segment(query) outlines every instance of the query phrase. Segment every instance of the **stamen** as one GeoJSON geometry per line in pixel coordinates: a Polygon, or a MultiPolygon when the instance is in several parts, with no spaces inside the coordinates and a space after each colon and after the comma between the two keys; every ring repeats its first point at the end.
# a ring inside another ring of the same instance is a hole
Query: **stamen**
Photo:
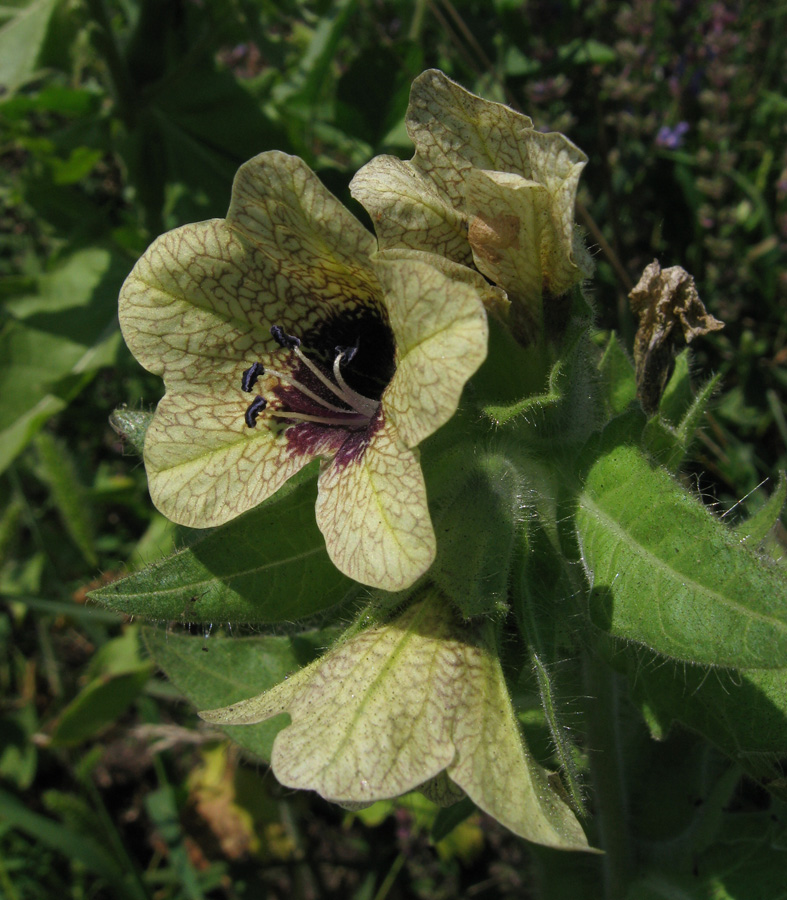
{"type": "MultiPolygon", "coordinates": [[[[311,412],[290,411],[287,407],[294,405],[296,411],[300,405],[297,400],[285,401],[285,407],[270,410],[270,416],[295,422],[312,422],[332,426],[355,428],[364,427],[372,420],[380,406],[379,401],[364,396],[349,386],[341,372],[341,366],[352,361],[358,351],[358,344],[348,347],[336,346],[332,372],[334,380],[301,351],[301,339],[285,332],[282,326],[274,325],[269,329],[273,338],[282,348],[291,351],[312,374],[343,406],[333,404],[288,373],[265,367],[258,361],[242,372],[241,389],[249,393],[262,375],[275,378],[281,383],[287,385],[326,411],[327,415],[316,415],[311,412]]],[[[245,422],[249,428],[255,427],[260,413],[269,405],[261,395],[251,402],[245,413],[245,422]]]]}
{"type": "Polygon", "coordinates": [[[267,374],[276,378],[281,382],[288,384],[314,401],[321,406],[332,411],[342,413],[349,412],[347,410],[332,404],[319,395],[314,392],[288,374],[284,373],[268,368],[267,374]]]}
{"type": "Polygon", "coordinates": [[[374,415],[379,406],[378,402],[365,397],[352,389],[346,382],[343,377],[340,370],[340,364],[344,354],[340,354],[334,361],[333,372],[335,379],[348,403],[369,419],[374,415]]]}
{"type": "Polygon", "coordinates": [[[263,396],[256,396],[247,409],[245,415],[245,419],[246,425],[250,428],[256,427],[256,421],[261,412],[266,408],[267,402],[263,396]]]}
{"type": "Polygon", "coordinates": [[[258,362],[255,362],[242,373],[241,387],[244,392],[251,392],[257,380],[264,372],[264,368],[262,364],[258,362]]]}
{"type": "Polygon", "coordinates": [[[344,356],[344,364],[349,364],[353,359],[359,350],[358,343],[350,347],[344,347],[338,346],[334,347],[336,356],[344,356]]]}
{"type": "MultiPolygon", "coordinates": [[[[334,395],[358,412],[370,419],[380,405],[375,401],[369,400],[348,387],[341,376],[337,379],[337,384],[333,383],[320,369],[311,362],[299,348],[294,348],[294,353],[301,361],[334,395]]],[[[337,365],[335,361],[334,366],[334,375],[336,378],[337,365]]]]}
{"type": "Polygon", "coordinates": [[[285,333],[282,327],[274,324],[270,329],[270,332],[273,338],[284,348],[292,350],[297,350],[300,346],[301,342],[300,339],[295,336],[285,333]]]}

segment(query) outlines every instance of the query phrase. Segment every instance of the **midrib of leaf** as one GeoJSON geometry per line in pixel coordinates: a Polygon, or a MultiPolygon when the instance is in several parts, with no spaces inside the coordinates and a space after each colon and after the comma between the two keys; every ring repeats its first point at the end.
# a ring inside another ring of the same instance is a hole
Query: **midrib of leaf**
{"type": "Polygon", "coordinates": [[[657,556],[633,538],[629,531],[623,529],[615,519],[605,512],[584,493],[580,499],[580,505],[604,524],[608,531],[619,537],[637,557],[649,563],[656,569],[667,575],[669,580],[679,583],[680,587],[690,587],[707,598],[710,603],[714,600],[745,617],[754,618],[777,627],[787,634],[787,623],[781,620],[741,605],[725,595],[672,568],[661,558],[657,556]]]}
{"type": "Polygon", "coordinates": [[[202,674],[212,682],[221,682],[233,688],[244,691],[254,690],[247,682],[234,679],[227,674],[229,667],[216,667],[213,661],[203,663],[196,661],[194,655],[190,655],[185,649],[182,651],[178,644],[175,648],[168,646],[168,652],[197,673],[202,674]]]}
{"type": "MultiPolygon", "coordinates": [[[[246,576],[259,573],[306,559],[320,552],[323,548],[322,544],[296,555],[283,558],[244,570],[234,572],[230,575],[221,576],[220,580],[230,585],[233,581],[246,576]]],[[[217,576],[212,576],[208,579],[179,585],[175,587],[151,591],[146,591],[135,593],[125,593],[113,595],[112,600],[128,600],[163,597],[170,594],[174,595],[197,588],[214,584],[217,576]]],[[[95,596],[105,596],[104,592],[97,592],[95,596]]],[[[167,561],[171,561],[178,557],[172,557],[167,561]]],[[[187,549],[184,553],[190,553],[187,549]]]]}

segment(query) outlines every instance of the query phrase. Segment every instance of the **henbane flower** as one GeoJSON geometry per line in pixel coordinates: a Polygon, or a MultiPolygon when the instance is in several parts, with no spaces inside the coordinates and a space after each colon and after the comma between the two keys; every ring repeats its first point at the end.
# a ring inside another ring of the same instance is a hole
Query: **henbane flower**
{"type": "Polygon", "coordinates": [[[316,515],[335,565],[355,580],[392,591],[408,586],[429,567],[436,551],[422,474],[414,447],[455,413],[463,386],[486,357],[487,324],[481,295],[489,289],[479,274],[429,253],[411,250],[376,253],[376,241],[299,159],[271,151],[248,161],[236,174],[228,217],[187,225],[157,238],[138,262],[120,292],[120,322],[126,342],[142,366],[163,377],[167,389],[145,437],[144,456],[152,500],[169,519],[193,527],[217,526],[259,504],[312,459],[321,458],[316,515]]]}
{"type": "Polygon", "coordinates": [[[378,156],[360,170],[351,183],[352,194],[366,207],[373,219],[381,247],[419,247],[476,268],[507,293],[510,304],[510,325],[521,342],[527,344],[540,332],[544,324],[562,329],[565,310],[557,300],[592,271],[592,263],[575,228],[574,211],[577,184],[588,157],[562,134],[537,132],[531,120],[503,105],[481,99],[460,87],[436,69],[423,72],[413,83],[406,122],[417,152],[406,162],[390,156],[378,156]]]}
{"type": "Polygon", "coordinates": [[[252,724],[288,712],[292,721],[274,738],[272,771],[284,786],[315,790],[328,800],[352,806],[395,797],[417,788],[442,805],[449,805],[467,794],[475,804],[522,837],[554,848],[588,850],[587,840],[575,816],[524,745],[496,652],[471,626],[461,626],[449,600],[432,586],[395,621],[359,632],[264,694],[223,709],[199,713],[205,720],[222,725],[252,724]]]}

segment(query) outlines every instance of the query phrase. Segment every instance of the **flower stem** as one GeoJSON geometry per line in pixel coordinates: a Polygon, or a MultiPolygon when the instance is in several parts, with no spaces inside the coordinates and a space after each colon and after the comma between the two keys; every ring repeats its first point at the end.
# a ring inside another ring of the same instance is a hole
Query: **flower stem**
{"type": "Polygon", "coordinates": [[[412,18],[408,32],[408,39],[415,42],[419,40],[421,36],[426,9],[428,4],[428,0],[416,0],[412,18]]]}
{"type": "Polygon", "coordinates": [[[375,896],[373,900],[385,900],[393,886],[396,879],[400,871],[406,862],[406,858],[404,853],[400,852],[395,859],[392,865],[375,896]]]}
{"type": "Polygon", "coordinates": [[[618,704],[618,688],[615,674],[588,648],[584,648],[582,660],[586,700],[586,726],[595,812],[601,848],[605,853],[603,860],[604,900],[623,900],[628,882],[631,863],[628,836],[628,820],[623,779],[623,760],[620,743],[618,704]]]}
{"type": "Polygon", "coordinates": [[[574,758],[574,749],[567,730],[563,724],[559,712],[559,699],[540,651],[531,643],[529,650],[531,665],[536,676],[542,703],[554,750],[560,765],[564,786],[570,798],[573,809],[580,816],[584,815],[584,806],[581,780],[574,758]]]}
{"type": "Polygon", "coordinates": [[[129,73],[116,41],[113,29],[103,0],[87,0],[87,6],[94,20],[97,29],[94,40],[106,63],[112,85],[118,115],[125,125],[130,128],[134,126],[135,114],[134,93],[129,73]]]}
{"type": "MultiPolygon", "coordinates": [[[[539,516],[540,528],[532,530],[524,544],[519,563],[521,570],[515,577],[518,589],[515,593],[515,614],[527,648],[530,664],[536,680],[546,721],[552,741],[554,752],[560,765],[563,783],[575,812],[580,816],[585,816],[581,778],[576,763],[575,751],[568,728],[563,724],[560,698],[550,664],[555,662],[554,648],[550,651],[538,610],[542,581],[556,576],[561,555],[559,538],[554,510],[544,503],[539,516]],[[554,560],[554,570],[546,569],[536,574],[533,564],[527,565],[531,556],[543,561],[554,560]]],[[[566,578],[566,584],[572,583],[566,578]]]]}

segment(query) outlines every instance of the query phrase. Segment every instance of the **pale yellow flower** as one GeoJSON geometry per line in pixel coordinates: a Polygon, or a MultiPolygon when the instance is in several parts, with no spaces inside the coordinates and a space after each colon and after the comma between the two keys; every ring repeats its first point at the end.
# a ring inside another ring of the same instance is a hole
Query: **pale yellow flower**
{"type": "Polygon", "coordinates": [[[418,788],[437,802],[449,805],[467,794],[478,807],[521,836],[538,843],[563,849],[590,849],[579,821],[524,745],[497,654],[472,626],[461,625],[450,601],[435,588],[430,588],[396,620],[356,634],[266,693],[226,708],[199,713],[207,721],[221,725],[253,724],[286,712],[292,722],[277,734],[273,745],[272,768],[279,782],[288,787],[314,790],[328,800],[351,806],[396,797],[418,788]]]}
{"type": "Polygon", "coordinates": [[[481,99],[460,87],[438,70],[428,70],[413,82],[406,122],[417,151],[410,162],[379,155],[358,172],[351,185],[352,194],[369,210],[382,247],[425,248],[458,262],[475,267],[508,294],[512,330],[526,344],[542,330],[545,318],[566,318],[559,299],[592,271],[592,264],[575,227],[575,199],[579,177],[587,161],[587,156],[562,134],[537,132],[529,118],[503,105],[481,99]]]}
{"type": "Polygon", "coordinates": [[[487,321],[481,296],[489,289],[479,274],[421,250],[376,252],[376,241],[299,159],[269,151],[244,164],[236,175],[228,217],[187,225],[157,238],[138,262],[120,291],[120,325],[129,348],[146,368],[164,378],[166,390],[145,438],[144,455],[152,500],[168,518],[190,527],[216,527],[262,502],[312,459],[321,458],[316,514],[330,556],[339,569],[360,582],[394,591],[408,586],[430,566],[436,549],[423,478],[414,447],[454,415],[464,384],[486,357],[487,321]]]}

